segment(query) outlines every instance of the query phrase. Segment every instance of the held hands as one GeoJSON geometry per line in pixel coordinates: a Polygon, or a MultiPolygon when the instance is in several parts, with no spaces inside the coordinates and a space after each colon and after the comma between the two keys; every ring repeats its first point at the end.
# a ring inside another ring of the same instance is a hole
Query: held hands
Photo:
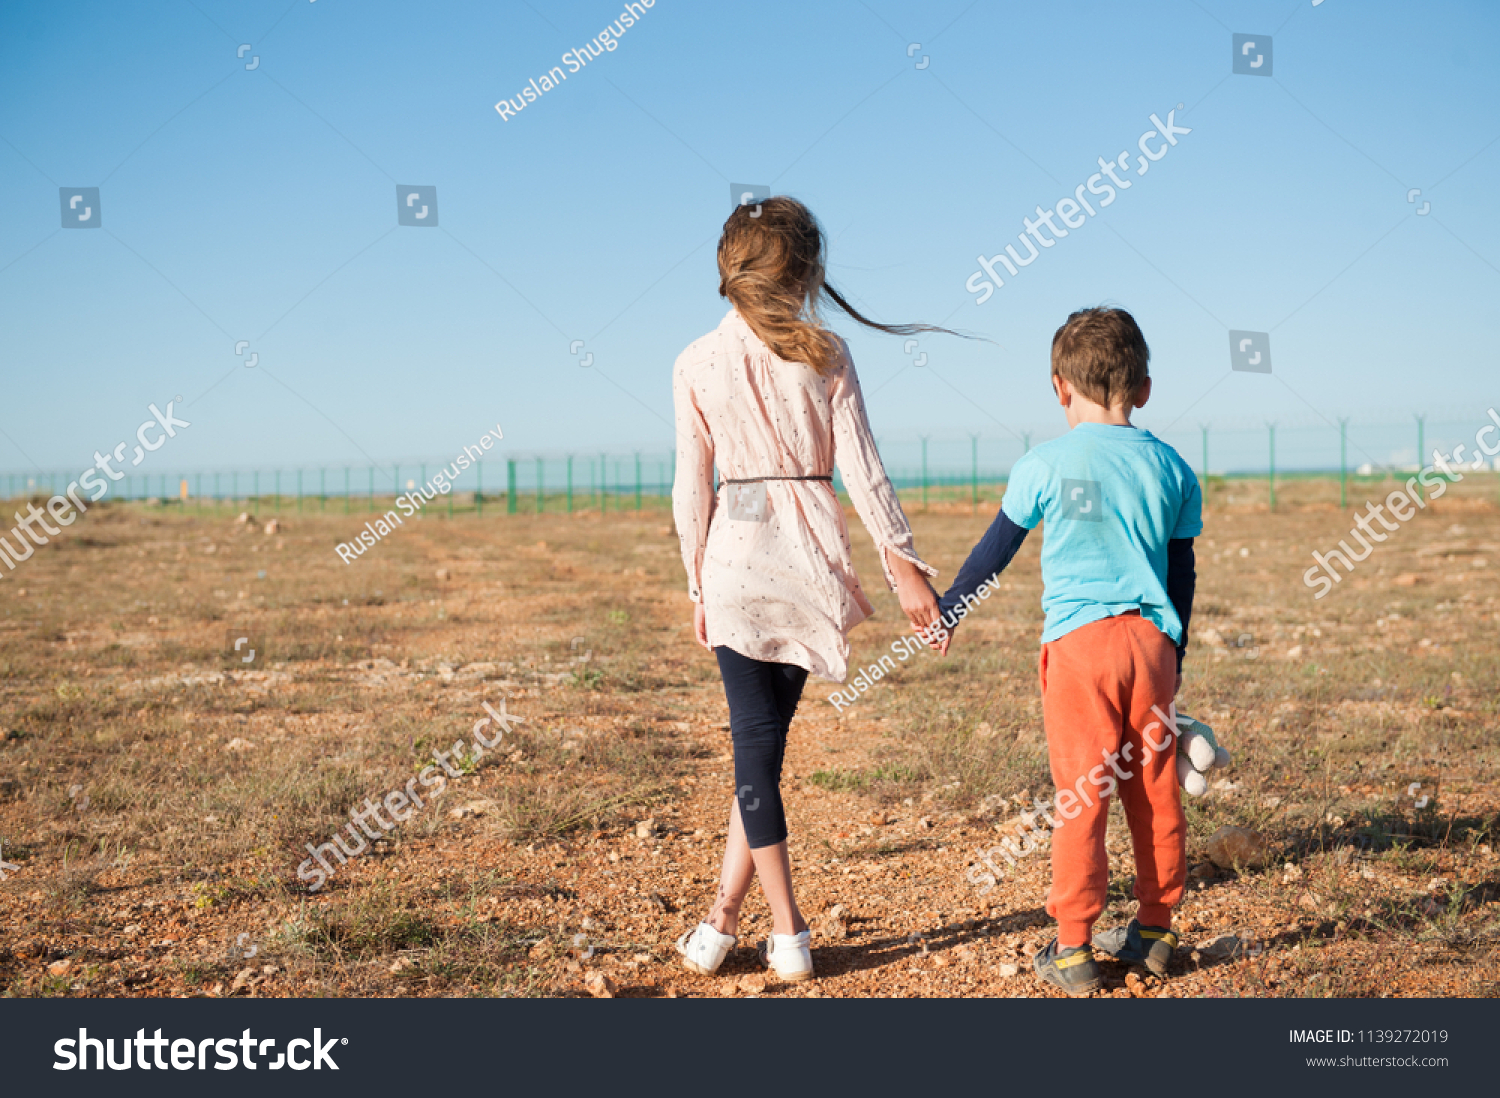
{"type": "Polygon", "coordinates": [[[924,573],[914,564],[892,553],[889,562],[897,584],[897,591],[902,610],[921,639],[927,642],[933,650],[946,654],[952,635],[951,630],[943,630],[937,594],[924,573]]]}

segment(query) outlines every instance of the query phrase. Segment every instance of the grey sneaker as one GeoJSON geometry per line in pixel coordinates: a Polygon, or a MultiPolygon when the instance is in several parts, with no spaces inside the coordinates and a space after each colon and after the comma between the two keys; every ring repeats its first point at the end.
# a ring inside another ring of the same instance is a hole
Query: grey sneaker
{"type": "Polygon", "coordinates": [[[1166,975],[1167,969],[1179,940],[1174,932],[1165,928],[1145,926],[1133,918],[1127,927],[1119,927],[1096,934],[1092,940],[1095,948],[1125,963],[1145,966],[1152,974],[1162,977],[1166,975]]]}
{"type": "Polygon", "coordinates": [[[1040,978],[1073,996],[1085,995],[1098,989],[1103,983],[1102,974],[1094,958],[1092,948],[1087,945],[1060,949],[1056,938],[1034,958],[1034,968],[1040,978]]]}

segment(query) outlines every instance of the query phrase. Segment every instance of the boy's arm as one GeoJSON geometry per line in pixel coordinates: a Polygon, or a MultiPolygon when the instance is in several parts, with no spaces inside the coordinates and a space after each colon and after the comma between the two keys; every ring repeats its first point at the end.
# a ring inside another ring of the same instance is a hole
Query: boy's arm
{"type": "Polygon", "coordinates": [[[1195,588],[1195,557],[1192,537],[1169,540],[1166,590],[1181,623],[1181,639],[1176,649],[1178,674],[1180,675],[1188,640],[1188,630],[1195,588]]]}
{"type": "Polygon", "coordinates": [[[1029,531],[1015,523],[1001,510],[989,528],[973,549],[948,590],[939,601],[939,610],[945,618],[952,617],[966,597],[972,598],[981,585],[1004,569],[1010,562],[1029,531]]]}

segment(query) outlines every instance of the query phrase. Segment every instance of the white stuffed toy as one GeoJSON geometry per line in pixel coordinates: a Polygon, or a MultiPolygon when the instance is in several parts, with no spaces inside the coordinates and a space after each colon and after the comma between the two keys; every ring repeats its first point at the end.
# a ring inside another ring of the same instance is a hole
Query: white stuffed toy
{"type": "Polygon", "coordinates": [[[1192,717],[1178,712],[1176,716],[1178,731],[1176,767],[1180,786],[1191,796],[1202,796],[1208,789],[1207,772],[1216,767],[1227,767],[1232,760],[1228,750],[1218,744],[1211,728],[1192,717]]]}

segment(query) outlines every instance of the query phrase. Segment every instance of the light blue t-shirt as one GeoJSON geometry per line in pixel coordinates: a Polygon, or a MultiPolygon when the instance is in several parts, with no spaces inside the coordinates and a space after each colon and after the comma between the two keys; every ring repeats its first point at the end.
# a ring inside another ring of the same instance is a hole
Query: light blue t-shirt
{"type": "Polygon", "coordinates": [[[1062,437],[1037,446],[1012,467],[1001,509],[1012,522],[1028,530],[1045,521],[1041,565],[1044,587],[1042,606],[1046,616],[1042,642],[1049,642],[1085,625],[1136,609],[1176,643],[1181,642],[1182,625],[1166,591],[1168,541],[1201,534],[1201,495],[1195,474],[1175,451],[1141,428],[1083,423],[1062,437]]]}

